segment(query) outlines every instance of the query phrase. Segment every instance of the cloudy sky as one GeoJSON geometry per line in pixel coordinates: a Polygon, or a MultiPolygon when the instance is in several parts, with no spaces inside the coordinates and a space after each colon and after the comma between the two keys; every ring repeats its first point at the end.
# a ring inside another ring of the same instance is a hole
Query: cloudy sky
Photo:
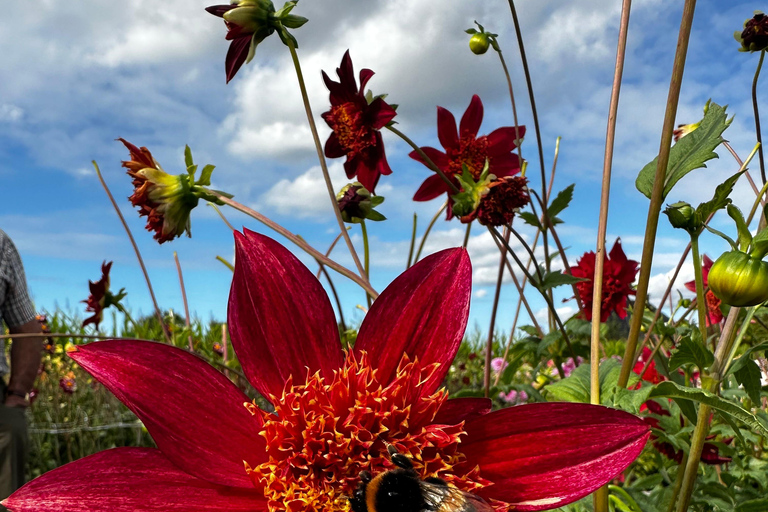
{"type": "MultiPolygon", "coordinates": [[[[191,307],[200,318],[224,318],[231,274],[215,257],[233,258],[232,235],[211,208],[201,204],[192,215],[192,237],[157,246],[126,199],[133,189],[119,162],[128,156],[117,136],[147,147],[168,172],[182,173],[184,144],[191,145],[197,164],[215,163],[214,187],[234,193],[237,199],[281,223],[324,251],[338,232],[318,166],[289,53],[276,36],[259,46],[256,58],[226,85],[223,64],[227,48],[224,23],[203,10],[209,2],[193,0],[111,2],[39,0],[32,9],[22,2],[5,4],[0,28],[0,228],[10,234],[22,254],[34,300],[40,309],[62,308],[81,315],[88,279],[97,279],[101,260],[114,260],[112,287],[127,287],[129,308],[149,314],[149,298],[131,247],[89,163],[97,160],[139,242],[162,307],[182,311],[173,253],[177,251],[184,270],[191,307]]],[[[530,111],[507,2],[497,0],[303,0],[294,12],[311,20],[295,33],[312,106],[324,141],[329,132],[319,115],[328,108],[328,96],[319,71],[333,72],[348,48],[356,68],[368,67],[377,73],[367,86],[397,105],[399,127],[420,145],[437,145],[435,106],[440,105],[460,116],[474,93],[486,104],[481,134],[513,123],[505,81],[496,54],[472,55],[463,32],[475,19],[497,34],[512,73],[521,123],[531,128],[522,150],[535,172],[538,168],[530,111]]],[[[556,137],[562,137],[555,190],[576,182],[575,198],[559,230],[572,262],[595,245],[606,121],[620,9],[620,0],[528,0],[517,2],[541,120],[546,166],[551,167],[556,137]]],[[[637,173],[657,152],[683,0],[635,0],[632,13],[626,70],[619,113],[608,243],[621,236],[627,255],[639,260],[648,202],[633,186],[637,173]]],[[[725,136],[743,158],[754,144],[750,89],[758,55],[738,53],[733,34],[759,5],[745,1],[699,0],[678,116],[680,124],[697,121],[708,98],[727,107],[735,119],[725,136]]],[[[380,210],[390,220],[371,226],[373,285],[380,290],[405,267],[413,213],[418,213],[420,235],[441,202],[413,203],[410,198],[430,171],[407,157],[408,147],[389,133],[383,134],[393,175],[382,179],[377,191],[387,198],[380,210]]],[[[486,327],[499,256],[488,234],[476,228],[468,244],[474,267],[472,322],[486,327]]],[[[683,180],[668,199],[697,203],[711,197],[714,186],[739,168],[724,149],[717,160],[683,180]]],[[[652,291],[660,296],[687,240],[661,219],[652,291]]],[[[425,247],[428,252],[462,243],[463,225],[440,220],[425,247]]],[[[336,276],[347,317],[360,320],[363,296],[355,286],[336,276]]],[[[504,286],[498,326],[508,331],[517,297],[511,285],[504,286]]],[[[247,217],[228,211],[230,222],[269,234],[268,230],[247,217]]],[[[755,196],[741,183],[735,193],[736,203],[746,208],[755,196]]],[[[706,234],[703,247],[714,256],[726,249],[725,244],[706,234]]],[[[330,161],[336,189],[346,183],[340,161],[330,161]]],[[[341,263],[352,264],[342,243],[332,254],[341,263]]],[[[715,226],[732,231],[726,220],[715,218],[715,226]]],[[[531,173],[532,184],[538,188],[538,172],[531,173]]],[[[687,266],[680,281],[693,278],[687,266]]],[[[561,305],[566,313],[575,306],[570,302],[561,305]]]]}

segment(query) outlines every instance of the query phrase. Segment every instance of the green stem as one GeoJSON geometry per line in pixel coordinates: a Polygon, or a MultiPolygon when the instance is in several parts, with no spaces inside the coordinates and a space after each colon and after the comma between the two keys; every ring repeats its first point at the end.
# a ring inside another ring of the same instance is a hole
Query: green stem
{"type": "Polygon", "coordinates": [[[413,224],[411,240],[409,252],[406,269],[410,268],[412,263],[412,259],[414,255],[415,243],[417,228],[417,215],[418,214],[414,213],[413,218],[413,224]]]}
{"type": "Polygon", "coordinates": [[[635,302],[620,375],[617,386],[626,387],[631,372],[639,334],[641,329],[647,297],[659,218],[662,203],[675,120],[680,94],[688,46],[696,4],[696,0],[686,0],[683,12],[674,62],[661,138],[656,171],[648,213],[635,302]]]}
{"type": "Polygon", "coordinates": [[[351,255],[360,275],[364,276],[364,270],[350,237],[346,229],[341,215],[333,186],[325,159],[323,147],[320,141],[315,122],[312,112],[299,60],[293,43],[289,39],[288,44],[298,81],[305,111],[316,149],[317,154],[324,178],[326,186],[339,227],[347,245],[351,255]]]}
{"type": "Polygon", "coordinates": [[[682,484],[688,459],[688,454],[684,454],[680,464],[679,464],[671,498],[669,504],[668,508],[668,512],[674,512],[677,500],[682,484]]]}
{"type": "Polygon", "coordinates": [[[472,223],[471,222],[467,224],[467,229],[466,229],[464,238],[462,246],[465,250],[467,247],[470,235],[472,223]]]}
{"type": "Polygon", "coordinates": [[[454,194],[459,193],[460,189],[456,185],[428,156],[424,153],[422,149],[418,146],[407,136],[392,125],[387,125],[386,128],[398,136],[409,145],[417,152],[429,169],[438,174],[449,187],[454,194]]]}
{"type": "Polygon", "coordinates": [[[126,318],[132,325],[134,329],[134,331],[138,336],[138,325],[126,309],[120,304],[116,304],[115,306],[117,310],[124,314],[126,318]]]}
{"type": "Polygon", "coordinates": [[[764,158],[762,146],[761,131],[758,105],[757,98],[757,85],[759,76],[766,52],[766,50],[761,50],[760,57],[753,80],[752,87],[752,100],[755,119],[756,141],[760,144],[759,155],[760,168],[761,172],[761,177],[764,185],[766,182],[766,175],[764,158]]]}
{"type": "MultiPolygon", "coordinates": [[[[503,55],[499,48],[497,51],[507,82],[513,113],[513,119],[515,127],[515,131],[516,139],[520,140],[518,126],[519,126],[515,99],[513,87],[510,75],[503,55]]],[[[521,144],[516,144],[520,165],[522,165],[523,160],[521,148],[521,144]]]]}
{"type": "MultiPolygon", "coordinates": [[[[361,227],[364,249],[364,267],[365,275],[366,279],[369,279],[370,266],[369,247],[369,242],[366,224],[363,218],[360,223],[361,227]]],[[[372,302],[370,295],[366,294],[367,301],[369,310],[370,309],[372,302]]]]}
{"type": "Polygon", "coordinates": [[[430,233],[432,228],[437,220],[447,207],[448,203],[446,201],[438,210],[429,223],[421,240],[413,262],[414,264],[419,261],[420,256],[424,246],[427,238],[430,233]]]}
{"type": "Polygon", "coordinates": [[[701,335],[702,343],[705,347],[707,343],[707,328],[706,324],[707,316],[707,305],[704,288],[701,260],[699,249],[699,234],[691,234],[691,244],[694,269],[695,285],[697,301],[697,306],[699,329],[701,335]]]}
{"type": "Polygon", "coordinates": [[[329,284],[333,296],[337,305],[342,331],[346,331],[347,329],[343,313],[342,305],[340,299],[330,275],[324,265],[320,264],[321,271],[326,278],[329,284]]]}
{"type": "MultiPolygon", "coordinates": [[[[484,381],[484,395],[487,399],[490,394],[490,383],[491,369],[492,349],[494,334],[496,317],[498,309],[501,288],[504,274],[506,258],[506,246],[502,247],[501,256],[494,295],[490,321],[485,362],[484,381]]],[[[508,229],[504,229],[504,239],[508,244],[510,233],[508,229]]]]}
{"type": "Polygon", "coordinates": [[[731,364],[749,326],[757,311],[761,305],[750,307],[742,323],[742,326],[738,333],[737,337],[723,366],[725,375],[727,371],[731,364]]]}

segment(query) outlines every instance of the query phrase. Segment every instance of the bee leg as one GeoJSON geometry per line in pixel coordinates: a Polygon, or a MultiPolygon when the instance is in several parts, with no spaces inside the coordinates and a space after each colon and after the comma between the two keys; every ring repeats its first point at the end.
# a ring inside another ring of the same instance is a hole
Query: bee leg
{"type": "Polygon", "coordinates": [[[371,473],[367,471],[360,471],[359,476],[360,480],[364,483],[368,483],[371,481],[372,477],[371,473]]]}
{"type": "Polygon", "coordinates": [[[400,454],[394,446],[390,444],[387,444],[387,450],[390,456],[392,463],[396,466],[408,470],[412,470],[413,466],[409,458],[404,455],[400,454]]]}
{"type": "Polygon", "coordinates": [[[447,487],[448,485],[446,481],[440,478],[436,477],[430,477],[423,480],[426,482],[436,485],[444,487],[447,487]]]}

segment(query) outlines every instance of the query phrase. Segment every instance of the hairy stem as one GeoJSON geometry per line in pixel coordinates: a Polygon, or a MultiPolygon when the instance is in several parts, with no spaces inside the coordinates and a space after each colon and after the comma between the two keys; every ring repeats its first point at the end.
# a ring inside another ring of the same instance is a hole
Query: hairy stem
{"type": "Polygon", "coordinates": [[[191,327],[190,316],[187,297],[180,262],[176,251],[173,252],[174,259],[177,270],[185,314],[185,325],[190,331],[188,337],[188,347],[190,352],[194,352],[193,339],[191,332],[191,327]]]}

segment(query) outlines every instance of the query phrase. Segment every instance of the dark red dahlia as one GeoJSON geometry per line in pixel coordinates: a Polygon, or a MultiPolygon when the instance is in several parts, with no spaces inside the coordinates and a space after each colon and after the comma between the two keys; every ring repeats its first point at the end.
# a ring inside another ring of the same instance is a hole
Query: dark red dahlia
{"type": "MultiPolygon", "coordinates": [[[[623,319],[627,316],[627,297],[636,293],[632,288],[632,284],[638,271],[639,262],[627,258],[621,246],[620,240],[617,239],[612,249],[605,259],[604,266],[601,305],[601,322],[605,322],[612,311],[616,311],[619,317],[623,319]]],[[[595,269],[596,255],[591,251],[586,253],[578,260],[577,265],[571,268],[571,275],[586,279],[576,284],[579,298],[584,306],[583,311],[587,319],[591,321],[592,315],[593,282],[595,269]]]]}
{"type": "Polygon", "coordinates": [[[477,219],[481,225],[497,227],[510,224],[516,212],[530,202],[526,178],[521,176],[507,176],[493,181],[489,184],[487,193],[481,198],[477,209],[469,215],[462,217],[461,221],[465,223],[477,219]]]}
{"type": "MultiPolygon", "coordinates": [[[[720,299],[716,296],[712,290],[707,290],[705,294],[705,300],[707,308],[706,326],[719,324],[723,318],[722,310],[720,309],[721,303],[720,299]]],[[[708,286],[708,277],[709,271],[713,264],[713,261],[705,254],[702,259],[702,272],[703,284],[706,289],[708,286]]],[[[696,292],[696,286],[695,281],[685,282],[685,286],[689,291],[696,292]]]]}
{"type": "MultiPolygon", "coordinates": [[[[477,136],[483,117],[483,104],[478,96],[474,95],[461,120],[458,131],[454,115],[443,107],[437,107],[438,138],[445,151],[443,152],[431,147],[420,148],[433,163],[459,187],[459,184],[455,177],[461,174],[464,164],[476,180],[481,176],[486,160],[489,160],[489,173],[501,178],[514,175],[520,172],[520,164],[518,156],[512,153],[518,142],[525,134],[525,126],[513,127],[502,127],[495,130],[488,135],[477,136]]],[[[452,194],[451,189],[441,176],[436,174],[426,179],[414,195],[414,201],[428,201],[445,193],[452,194]]],[[[408,156],[427,165],[418,152],[413,151],[408,156]]],[[[452,218],[452,209],[448,208],[448,217],[452,218]]]]}
{"type": "Polygon", "coordinates": [[[86,311],[94,314],[83,321],[83,327],[89,324],[94,324],[97,330],[103,315],[103,310],[106,306],[106,300],[110,282],[109,273],[113,262],[105,262],[101,265],[102,277],[96,282],[89,281],[89,286],[90,294],[88,298],[83,301],[86,305],[86,311]]]}
{"type": "Polygon", "coordinates": [[[736,38],[742,45],[741,51],[762,51],[768,49],[768,17],[763,12],[757,11],[753,17],[745,21],[743,31],[735,34],[736,38]]]}
{"type": "Polygon", "coordinates": [[[392,172],[387,162],[380,129],[387,125],[396,115],[395,109],[378,96],[369,103],[364,91],[365,86],[374,73],[369,69],[361,69],[359,76],[361,86],[357,86],[351,59],[348,50],[336,71],[340,81],[335,83],[323,70],[323,79],[330,92],[331,109],[321,115],[333,131],[325,145],[325,155],[329,158],[347,157],[344,166],[348,179],[355,177],[368,190],[373,193],[381,175],[388,175],[392,172]]]}

